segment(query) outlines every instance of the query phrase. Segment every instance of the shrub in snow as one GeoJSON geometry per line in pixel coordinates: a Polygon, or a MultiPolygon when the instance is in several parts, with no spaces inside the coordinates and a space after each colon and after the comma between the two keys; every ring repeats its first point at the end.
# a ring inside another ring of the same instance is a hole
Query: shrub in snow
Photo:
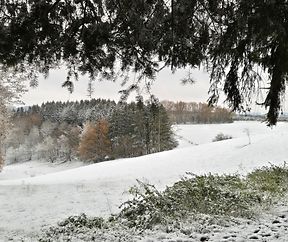
{"type": "Polygon", "coordinates": [[[264,167],[257,169],[252,172],[248,174],[247,178],[249,182],[254,187],[261,192],[270,194],[274,196],[280,195],[281,196],[285,195],[288,191],[288,169],[285,164],[283,167],[276,166],[264,167]]]}
{"type": "Polygon", "coordinates": [[[212,141],[214,142],[230,139],[232,139],[232,136],[228,135],[224,135],[223,133],[219,133],[219,135],[218,133],[212,141]]]}
{"type": "Polygon", "coordinates": [[[102,218],[89,218],[84,213],[79,216],[70,217],[62,222],[61,222],[55,227],[51,227],[47,230],[41,236],[38,240],[40,242],[68,241],[78,242],[79,241],[85,241],[89,242],[94,241],[108,242],[115,241],[124,241],[128,242],[133,241],[139,241],[141,237],[138,233],[140,232],[133,229],[130,229],[114,221],[106,220],[106,221],[102,218]]]}
{"type": "Polygon", "coordinates": [[[58,223],[58,226],[64,228],[64,227],[69,230],[69,229],[74,228],[79,228],[83,227],[90,228],[97,228],[102,229],[100,228],[105,228],[105,221],[104,219],[99,217],[89,218],[86,216],[87,215],[83,213],[78,216],[71,216],[66,219],[63,221],[58,223]]]}
{"type": "Polygon", "coordinates": [[[166,233],[174,232],[178,235],[184,234],[188,236],[194,231],[191,230],[198,230],[204,224],[215,223],[216,220],[223,224],[228,220],[229,222],[234,221],[236,217],[245,218],[250,218],[258,212],[261,212],[261,206],[266,209],[273,201],[277,201],[281,197],[288,192],[288,170],[285,166],[281,167],[271,166],[273,167],[264,167],[249,174],[246,178],[242,178],[237,175],[224,175],[220,176],[211,174],[199,176],[191,174],[163,191],[159,191],[152,185],[140,182],[139,185],[130,189],[133,198],[122,205],[122,209],[120,213],[108,219],[98,218],[90,218],[83,214],[79,216],[72,216],[55,226],[48,229],[39,241],[132,241],[144,241],[142,237],[148,236],[155,231],[166,233]],[[194,222],[198,225],[194,228],[190,225],[194,222]],[[188,224],[189,226],[185,229],[182,228],[188,224]]]}
{"type": "Polygon", "coordinates": [[[71,216],[63,221],[59,223],[59,226],[65,226],[69,224],[73,224],[75,226],[79,227],[83,226],[90,228],[94,227],[99,228],[103,228],[105,224],[104,219],[102,218],[97,218],[99,217],[93,218],[89,218],[84,214],[79,215],[81,216],[71,216]]]}
{"type": "Polygon", "coordinates": [[[220,215],[226,215],[244,217],[252,217],[253,213],[250,208],[253,204],[257,204],[262,201],[261,196],[256,192],[252,190],[250,186],[237,175],[229,176],[208,175],[198,176],[193,176],[189,178],[184,178],[170,187],[167,187],[164,192],[159,192],[154,186],[139,182],[140,186],[132,188],[130,191],[134,198],[126,202],[122,205],[122,209],[120,216],[125,219],[127,226],[143,229],[151,228],[153,226],[160,223],[164,224],[168,221],[180,219],[186,216],[197,213],[220,215]]]}

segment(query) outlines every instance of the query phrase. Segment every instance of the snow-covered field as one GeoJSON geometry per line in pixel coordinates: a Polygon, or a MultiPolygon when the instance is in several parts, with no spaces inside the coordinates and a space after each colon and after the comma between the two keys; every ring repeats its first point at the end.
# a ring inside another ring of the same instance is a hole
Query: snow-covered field
{"type": "Polygon", "coordinates": [[[198,174],[209,173],[236,173],[245,174],[255,168],[271,164],[282,164],[288,158],[288,123],[280,123],[272,129],[259,122],[236,122],[231,124],[199,125],[181,125],[173,127],[179,140],[179,147],[173,150],[135,158],[115,160],[81,167],[79,162],[69,164],[53,165],[40,162],[30,162],[6,166],[0,174],[0,241],[14,240],[18,242],[22,238],[27,238],[26,241],[33,241],[33,235],[37,234],[43,227],[56,224],[60,220],[72,215],[83,213],[92,216],[107,216],[118,211],[118,206],[128,198],[127,190],[136,183],[136,179],[147,181],[154,184],[160,189],[175,182],[188,171],[198,174]],[[217,142],[210,142],[219,133],[231,135],[233,139],[217,142]],[[252,144],[249,144],[248,132],[252,144]]]}

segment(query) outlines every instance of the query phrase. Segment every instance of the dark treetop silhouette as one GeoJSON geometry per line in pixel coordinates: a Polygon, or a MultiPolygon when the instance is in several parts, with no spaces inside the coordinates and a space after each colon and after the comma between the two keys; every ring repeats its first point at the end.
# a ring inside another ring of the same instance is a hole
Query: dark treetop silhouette
{"type": "MultiPolygon", "coordinates": [[[[113,78],[120,64],[120,71],[125,72],[130,70],[139,73],[139,81],[144,77],[153,79],[159,70],[165,66],[169,67],[173,70],[184,67],[194,68],[202,65],[208,69],[211,79],[210,97],[209,101],[211,105],[217,102],[219,90],[223,89],[227,97],[227,101],[233,110],[243,110],[245,106],[251,99],[251,94],[260,90],[261,77],[259,72],[264,71],[268,76],[268,84],[263,90],[267,90],[266,97],[261,104],[268,108],[267,120],[270,125],[276,124],[281,106],[281,97],[285,90],[288,68],[288,37],[288,5],[287,0],[140,0],[7,0],[2,0],[0,8],[0,62],[3,69],[11,68],[17,72],[25,72],[28,66],[35,72],[47,74],[50,69],[65,64],[68,68],[67,81],[63,84],[72,90],[73,85],[71,77],[77,78],[78,74],[89,73],[92,79],[99,74],[107,78],[113,78]]],[[[128,91],[137,88],[138,82],[130,86],[128,91]]]]}

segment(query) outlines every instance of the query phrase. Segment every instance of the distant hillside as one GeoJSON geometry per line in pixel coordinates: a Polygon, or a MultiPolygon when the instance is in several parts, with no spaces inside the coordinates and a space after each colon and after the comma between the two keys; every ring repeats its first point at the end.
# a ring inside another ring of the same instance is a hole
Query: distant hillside
{"type": "Polygon", "coordinates": [[[170,118],[171,122],[178,124],[183,124],[188,123],[197,124],[204,123],[202,124],[221,123],[229,123],[233,122],[234,113],[229,110],[225,108],[219,107],[213,107],[207,106],[209,105],[205,103],[187,102],[182,102],[162,101],[161,103],[165,108],[170,118]]]}
{"type": "MultiPolygon", "coordinates": [[[[246,114],[236,114],[233,118],[234,120],[241,121],[260,121],[264,122],[266,120],[266,116],[265,114],[253,113],[248,113],[246,114]]],[[[284,113],[279,115],[278,121],[284,122],[288,122],[288,114],[286,113],[284,113]]]]}

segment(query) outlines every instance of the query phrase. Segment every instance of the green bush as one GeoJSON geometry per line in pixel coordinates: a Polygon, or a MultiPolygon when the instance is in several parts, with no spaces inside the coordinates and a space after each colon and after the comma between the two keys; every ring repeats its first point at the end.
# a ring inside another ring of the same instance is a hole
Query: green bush
{"type": "Polygon", "coordinates": [[[39,239],[39,242],[50,242],[55,241],[56,237],[58,242],[59,240],[64,241],[71,241],[68,239],[61,239],[59,238],[64,237],[68,238],[74,234],[77,235],[78,233],[82,233],[88,231],[92,229],[97,229],[101,230],[107,228],[107,223],[103,218],[99,217],[95,217],[91,218],[87,217],[87,215],[83,213],[78,216],[71,216],[66,219],[65,220],[58,223],[58,226],[52,227],[45,231],[45,235],[42,236],[44,237],[39,239]]]}
{"type": "Polygon", "coordinates": [[[217,215],[226,215],[238,217],[249,217],[253,216],[253,212],[252,205],[259,204],[264,201],[263,197],[256,191],[252,189],[247,182],[236,175],[226,175],[221,176],[215,175],[206,175],[198,176],[190,174],[190,177],[183,178],[181,181],[177,182],[172,186],[167,188],[162,192],[159,191],[152,185],[139,182],[139,186],[132,189],[130,191],[134,198],[122,204],[122,210],[119,216],[125,219],[127,226],[143,229],[150,228],[157,224],[164,224],[172,220],[182,219],[192,214],[199,213],[217,215]]]}
{"type": "Polygon", "coordinates": [[[97,217],[93,218],[89,218],[85,215],[87,214],[82,214],[79,216],[71,216],[66,219],[63,221],[58,223],[59,226],[62,227],[66,227],[72,225],[70,226],[77,227],[98,228],[103,228],[105,224],[105,222],[103,218],[97,217]]]}
{"type": "Polygon", "coordinates": [[[257,169],[247,175],[247,181],[256,189],[263,193],[263,192],[267,193],[272,196],[278,195],[282,196],[283,194],[287,193],[288,189],[288,169],[284,163],[284,166],[275,166],[273,165],[269,167],[263,167],[259,169],[257,169]]]}
{"type": "Polygon", "coordinates": [[[164,228],[173,228],[188,221],[198,220],[205,215],[211,218],[215,217],[228,218],[234,217],[247,218],[251,218],[263,208],[282,197],[288,190],[288,170],[286,166],[278,166],[264,167],[249,173],[245,178],[238,175],[199,175],[189,174],[178,182],[162,191],[157,190],[155,186],[138,181],[138,185],[131,188],[132,199],[122,204],[120,213],[106,220],[102,218],[89,218],[84,214],[77,216],[72,216],[61,222],[56,227],[52,227],[48,230],[40,241],[55,241],[56,238],[62,241],[70,241],[71,236],[79,240],[90,241],[116,241],[116,239],[121,237],[121,241],[131,241],[147,229],[151,229],[158,225],[164,225],[164,228]]]}

